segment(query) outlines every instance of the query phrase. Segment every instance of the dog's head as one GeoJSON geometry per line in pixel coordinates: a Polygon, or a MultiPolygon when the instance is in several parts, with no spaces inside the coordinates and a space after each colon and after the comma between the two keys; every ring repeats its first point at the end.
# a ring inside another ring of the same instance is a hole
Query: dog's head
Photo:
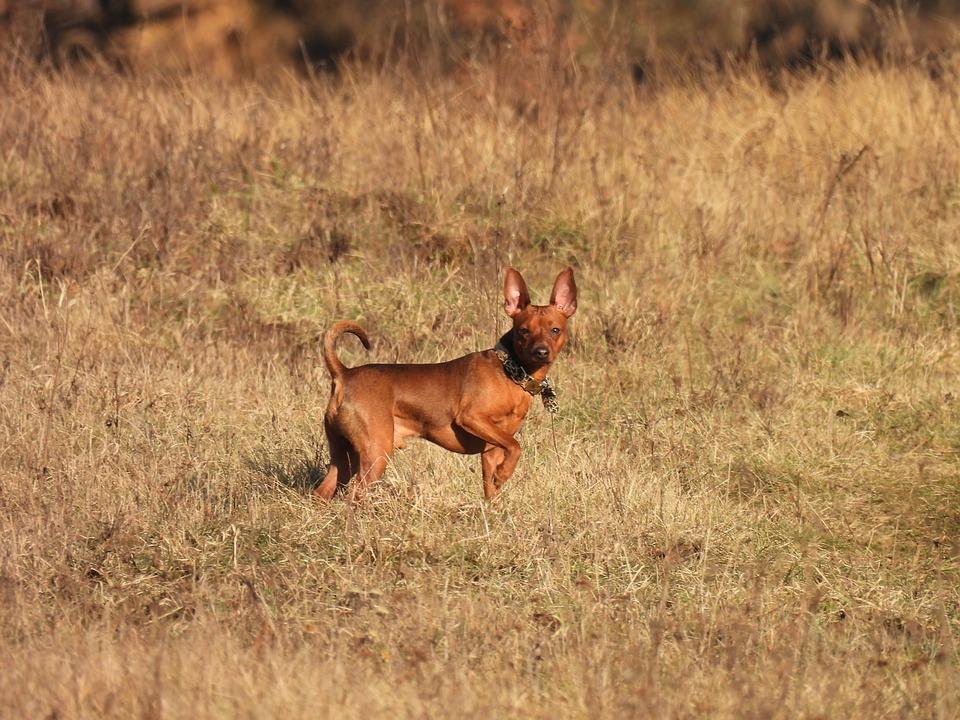
{"type": "Polygon", "coordinates": [[[505,311],[513,320],[513,351],[529,372],[553,363],[567,339],[567,323],[577,310],[577,291],[572,268],[562,270],[555,281],[549,305],[541,306],[532,305],[525,281],[517,270],[508,267],[504,281],[505,311]]]}

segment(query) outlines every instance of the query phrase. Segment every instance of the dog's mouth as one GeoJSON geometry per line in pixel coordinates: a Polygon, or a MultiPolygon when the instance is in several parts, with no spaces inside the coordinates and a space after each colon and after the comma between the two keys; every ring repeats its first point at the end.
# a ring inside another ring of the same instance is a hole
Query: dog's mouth
{"type": "Polygon", "coordinates": [[[535,351],[528,351],[526,349],[516,353],[521,362],[528,371],[532,371],[552,363],[553,357],[552,352],[548,351],[545,353],[538,353],[535,351]]]}

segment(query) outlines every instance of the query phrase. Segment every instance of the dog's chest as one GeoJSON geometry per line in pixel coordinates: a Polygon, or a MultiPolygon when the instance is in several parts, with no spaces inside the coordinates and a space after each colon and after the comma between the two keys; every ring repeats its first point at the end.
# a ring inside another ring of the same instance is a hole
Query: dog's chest
{"type": "Polygon", "coordinates": [[[522,427],[526,416],[530,408],[531,400],[531,396],[518,387],[511,395],[511,404],[503,416],[500,426],[509,433],[513,434],[519,431],[522,427]]]}

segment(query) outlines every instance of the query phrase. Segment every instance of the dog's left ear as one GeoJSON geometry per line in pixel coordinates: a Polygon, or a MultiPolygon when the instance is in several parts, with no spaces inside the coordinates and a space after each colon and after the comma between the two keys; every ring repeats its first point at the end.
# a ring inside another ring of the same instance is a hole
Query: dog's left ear
{"type": "Polygon", "coordinates": [[[551,305],[555,306],[568,318],[575,314],[577,306],[577,289],[572,268],[568,267],[559,274],[555,282],[552,292],[550,301],[551,305]]]}

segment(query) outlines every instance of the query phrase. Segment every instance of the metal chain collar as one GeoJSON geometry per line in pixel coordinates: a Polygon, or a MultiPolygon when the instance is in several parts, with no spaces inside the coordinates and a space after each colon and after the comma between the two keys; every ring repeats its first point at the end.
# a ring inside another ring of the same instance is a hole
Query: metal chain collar
{"type": "Polygon", "coordinates": [[[551,413],[556,413],[560,409],[556,391],[549,377],[539,381],[529,375],[520,363],[502,342],[498,342],[494,350],[503,365],[506,375],[514,382],[522,387],[525,391],[534,396],[539,394],[546,410],[551,413]]]}

